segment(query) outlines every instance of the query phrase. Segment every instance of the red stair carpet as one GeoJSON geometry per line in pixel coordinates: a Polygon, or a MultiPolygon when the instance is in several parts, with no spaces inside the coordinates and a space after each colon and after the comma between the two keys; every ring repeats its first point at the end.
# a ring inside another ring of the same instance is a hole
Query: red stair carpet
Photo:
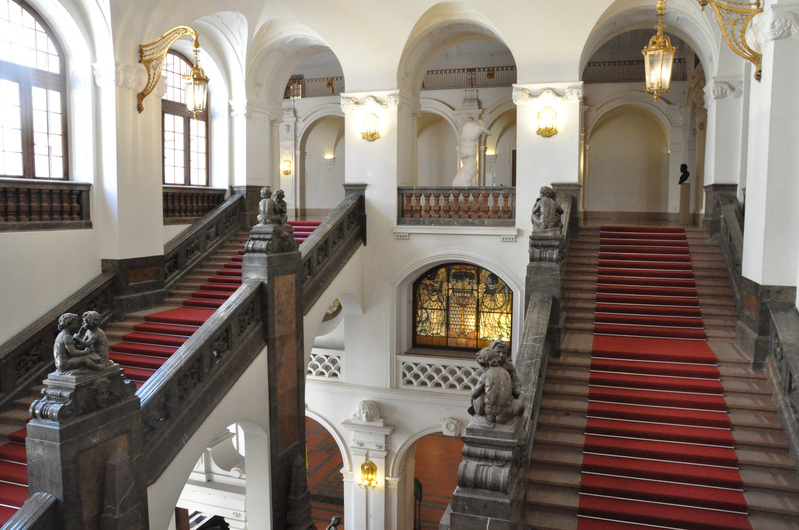
{"type": "Polygon", "coordinates": [[[715,353],[707,346],[686,236],[683,228],[606,226],[601,229],[595,317],[587,417],[579,503],[579,530],[666,528],[709,530],[750,529],[730,424],[715,353]]]}
{"type": "MultiPolygon", "coordinates": [[[[231,260],[200,283],[199,288],[192,292],[189,298],[184,300],[181,307],[155,312],[144,317],[144,321],[135,325],[132,332],[123,336],[122,341],[109,347],[109,357],[123,367],[127,378],[133,381],[138,388],[208,319],[241,284],[242,256],[245,250],[241,250],[231,260]]],[[[8,435],[9,442],[0,446],[0,524],[6,523],[28,498],[25,442],[26,432],[25,428],[8,435]]],[[[295,238],[302,243],[320,222],[299,221],[301,229],[295,228],[295,238]]]]}

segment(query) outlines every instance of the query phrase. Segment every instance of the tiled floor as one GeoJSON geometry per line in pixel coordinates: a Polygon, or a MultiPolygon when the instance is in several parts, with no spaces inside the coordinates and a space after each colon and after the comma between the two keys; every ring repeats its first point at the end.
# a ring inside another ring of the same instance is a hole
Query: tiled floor
{"type": "MultiPolygon", "coordinates": [[[[463,444],[459,439],[446,437],[439,435],[427,435],[417,443],[415,457],[415,475],[422,482],[423,494],[421,513],[423,529],[437,529],[439,522],[451,500],[451,496],[456,486],[457,470],[460,463],[463,444]]],[[[332,516],[338,515],[343,518],[343,484],[340,472],[343,462],[335,441],[322,426],[310,418],[306,418],[306,436],[308,451],[308,461],[309,485],[312,501],[313,519],[317,529],[324,530],[330,522],[332,516]]],[[[342,523],[338,528],[342,530],[346,527],[342,523]]]]}

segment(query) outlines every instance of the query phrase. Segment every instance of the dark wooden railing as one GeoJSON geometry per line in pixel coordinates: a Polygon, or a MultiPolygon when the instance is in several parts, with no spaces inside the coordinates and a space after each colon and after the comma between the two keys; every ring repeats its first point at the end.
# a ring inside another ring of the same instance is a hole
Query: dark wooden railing
{"type": "Polygon", "coordinates": [[[516,82],[517,74],[515,66],[498,66],[494,67],[484,67],[453,69],[431,70],[427,71],[423,79],[422,90],[473,88],[509,87],[516,82]]]}
{"type": "Polygon", "coordinates": [[[259,281],[245,281],[239,289],[195,332],[137,392],[141,402],[144,427],[145,465],[148,485],[154,482],[181,449],[185,441],[196,431],[265,345],[264,316],[265,305],[259,281]]]}
{"type": "Polygon", "coordinates": [[[163,185],[163,216],[165,224],[183,224],[190,223],[210,212],[225,200],[226,189],[185,186],[163,185]]]}
{"type": "Polygon", "coordinates": [[[324,220],[300,246],[302,261],[306,276],[303,289],[303,315],[308,312],[327,286],[343,267],[361,244],[366,244],[366,224],[364,191],[366,185],[346,185],[346,199],[324,220]]]}
{"type": "Polygon", "coordinates": [[[58,319],[63,313],[70,312],[80,315],[87,310],[98,311],[105,320],[113,314],[114,274],[102,274],[80,289],[0,347],[0,410],[7,410],[15,400],[28,395],[32,386],[40,384],[47,374],[54,369],[53,344],[58,333],[57,324],[58,319]]]}
{"type": "Polygon", "coordinates": [[[718,242],[728,270],[737,307],[739,312],[743,309],[744,299],[742,280],[743,235],[743,222],[737,198],[729,195],[719,195],[716,199],[721,215],[718,237],[718,242]]]}
{"type": "Polygon", "coordinates": [[[90,206],[90,198],[91,184],[66,181],[43,181],[31,179],[16,179],[2,178],[0,182],[0,230],[74,229],[91,227],[90,206]]]}
{"type": "Polygon", "coordinates": [[[405,225],[411,224],[420,225],[460,225],[513,226],[515,222],[515,187],[398,187],[398,224],[405,225]]]}
{"type": "Polygon", "coordinates": [[[223,204],[219,205],[204,218],[166,244],[164,248],[164,275],[167,290],[172,287],[207,258],[234,233],[243,228],[245,203],[243,195],[236,194],[230,197],[223,204]]]}
{"type": "MultiPolygon", "coordinates": [[[[584,83],[588,84],[597,83],[612,83],[639,82],[643,83],[645,79],[645,68],[643,59],[639,60],[608,61],[598,62],[589,62],[584,70],[582,79],[584,83]]],[[[685,59],[681,58],[674,59],[671,81],[685,81],[687,78],[685,59]]]]}

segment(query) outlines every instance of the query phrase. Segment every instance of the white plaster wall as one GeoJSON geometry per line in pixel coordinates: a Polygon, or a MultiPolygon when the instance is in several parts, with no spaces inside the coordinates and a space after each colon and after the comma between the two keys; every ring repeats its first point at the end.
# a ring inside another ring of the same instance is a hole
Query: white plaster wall
{"type": "Polygon", "coordinates": [[[328,116],[315,123],[308,133],[307,139],[305,143],[303,166],[304,175],[305,207],[312,209],[334,209],[344,198],[344,190],[345,150],[343,144],[343,135],[344,119],[336,116],[328,116]],[[324,159],[328,155],[333,155],[333,159],[324,159]]]}
{"type": "Polygon", "coordinates": [[[655,212],[668,212],[668,158],[666,138],[655,120],[631,108],[628,112],[621,112],[609,118],[595,129],[588,158],[588,170],[586,192],[586,203],[588,211],[655,212]]]}
{"type": "Polygon", "coordinates": [[[0,316],[0,345],[8,340],[96,277],[101,273],[99,251],[96,230],[81,230],[36,231],[16,232],[0,232],[0,294],[0,316]]]}
{"type": "Polygon", "coordinates": [[[184,224],[166,225],[166,223],[163,227],[163,243],[166,244],[174,238],[179,235],[192,226],[191,224],[184,224]]]}
{"type": "Polygon", "coordinates": [[[451,126],[444,118],[428,113],[423,113],[418,122],[419,135],[417,139],[418,159],[417,186],[449,186],[457,170],[457,140],[454,131],[451,126]]]}

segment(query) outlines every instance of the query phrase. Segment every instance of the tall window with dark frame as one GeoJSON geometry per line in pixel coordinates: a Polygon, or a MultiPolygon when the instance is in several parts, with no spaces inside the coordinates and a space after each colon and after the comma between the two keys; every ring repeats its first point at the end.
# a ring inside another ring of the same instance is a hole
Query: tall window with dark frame
{"type": "Polygon", "coordinates": [[[487,346],[495,339],[511,340],[513,293],[506,283],[491,271],[472,265],[460,263],[451,263],[432,268],[415,281],[413,288],[413,304],[414,322],[413,347],[459,350],[475,350],[487,346]]]}
{"type": "Polygon", "coordinates": [[[184,78],[190,71],[192,63],[177,52],[169,51],[164,62],[163,73],[166,79],[167,90],[162,100],[163,130],[163,183],[170,185],[208,186],[208,151],[208,115],[206,110],[195,119],[186,107],[185,83],[184,78]]]}
{"type": "Polygon", "coordinates": [[[64,55],[51,30],[38,14],[25,1],[11,0],[0,0],[0,177],[68,180],[65,62],[64,55]]]}

